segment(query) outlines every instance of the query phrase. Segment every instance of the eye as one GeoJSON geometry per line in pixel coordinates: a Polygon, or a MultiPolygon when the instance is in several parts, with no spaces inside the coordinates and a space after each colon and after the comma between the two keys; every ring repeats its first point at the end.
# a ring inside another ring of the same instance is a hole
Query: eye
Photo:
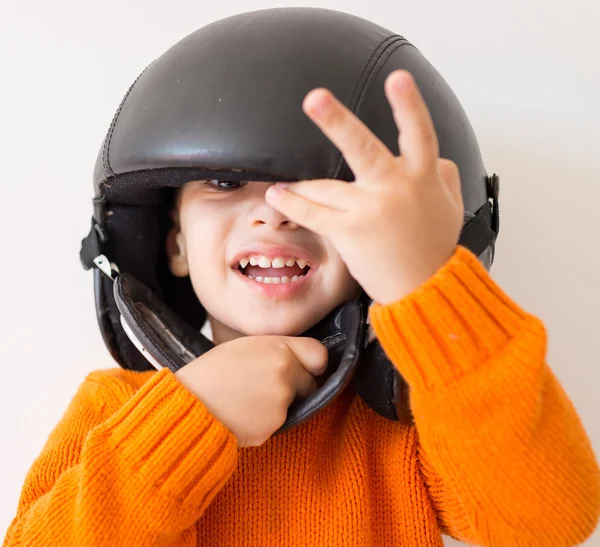
{"type": "Polygon", "coordinates": [[[217,191],[221,191],[225,192],[239,189],[243,187],[247,184],[247,181],[223,180],[212,179],[205,182],[206,185],[213,189],[217,191]]]}

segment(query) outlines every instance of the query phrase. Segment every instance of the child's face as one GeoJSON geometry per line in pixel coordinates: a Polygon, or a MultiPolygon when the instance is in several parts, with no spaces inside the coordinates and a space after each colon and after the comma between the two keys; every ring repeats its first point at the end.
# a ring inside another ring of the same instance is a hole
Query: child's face
{"type": "Polygon", "coordinates": [[[174,215],[175,225],[168,236],[167,245],[171,271],[180,278],[189,275],[196,294],[209,314],[215,343],[221,343],[243,335],[297,335],[307,330],[340,304],[355,299],[360,293],[360,286],[350,275],[345,265],[329,240],[293,223],[266,203],[264,193],[271,184],[262,182],[224,182],[214,181],[191,181],[180,189],[174,215]],[[264,257],[259,265],[248,264],[244,272],[240,271],[240,260],[263,255],[272,261],[278,257],[291,264],[291,259],[304,259],[311,267],[302,269],[303,262],[277,269],[284,261],[277,260],[264,270],[260,267],[268,264],[264,257]],[[294,275],[306,275],[293,282],[294,275]],[[263,278],[262,283],[248,276],[263,278]],[[271,277],[271,283],[264,283],[266,277],[271,277]]]}

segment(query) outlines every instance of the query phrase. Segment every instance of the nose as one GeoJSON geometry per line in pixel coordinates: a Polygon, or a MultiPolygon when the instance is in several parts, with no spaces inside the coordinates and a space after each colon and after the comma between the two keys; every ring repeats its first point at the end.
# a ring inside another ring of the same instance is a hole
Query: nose
{"type": "Polygon", "coordinates": [[[297,224],[289,219],[279,211],[270,206],[265,199],[266,189],[271,185],[267,183],[262,183],[261,186],[264,184],[264,189],[261,189],[261,195],[252,208],[249,217],[249,224],[253,227],[267,226],[274,230],[294,230],[298,228],[297,224]]]}

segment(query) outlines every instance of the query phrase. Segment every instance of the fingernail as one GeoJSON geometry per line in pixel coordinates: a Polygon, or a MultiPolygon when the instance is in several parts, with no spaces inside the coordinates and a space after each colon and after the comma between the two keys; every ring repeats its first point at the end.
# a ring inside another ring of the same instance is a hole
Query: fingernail
{"type": "Polygon", "coordinates": [[[266,193],[269,194],[279,194],[279,193],[284,191],[284,188],[281,188],[278,183],[275,184],[270,186],[267,189],[266,193]]]}
{"type": "Polygon", "coordinates": [[[406,71],[401,71],[394,75],[392,83],[394,89],[398,91],[404,92],[408,90],[410,86],[410,76],[406,71]]]}
{"type": "Polygon", "coordinates": [[[315,98],[314,96],[310,98],[310,106],[309,108],[312,113],[320,116],[327,112],[331,103],[330,98],[327,92],[323,90],[319,90],[313,94],[318,96],[315,98]]]}
{"type": "Polygon", "coordinates": [[[285,182],[278,182],[277,184],[276,182],[276,187],[278,187],[280,189],[284,189],[288,187],[289,185],[289,183],[285,182]]]}

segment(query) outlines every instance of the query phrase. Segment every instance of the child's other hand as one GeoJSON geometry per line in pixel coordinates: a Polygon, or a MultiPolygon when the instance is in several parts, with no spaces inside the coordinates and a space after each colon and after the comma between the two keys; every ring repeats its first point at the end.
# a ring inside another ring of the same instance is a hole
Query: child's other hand
{"type": "Polygon", "coordinates": [[[305,397],[315,391],[317,385],[315,377],[324,373],[327,367],[328,355],[326,348],[317,340],[306,337],[266,336],[248,336],[220,344],[175,373],[180,382],[199,399],[216,418],[236,436],[240,447],[260,446],[285,422],[288,408],[297,397],[305,397]]]}
{"type": "Polygon", "coordinates": [[[306,96],[303,107],[305,112],[342,153],[355,176],[354,183],[328,179],[303,181],[286,185],[273,185],[266,193],[267,202],[293,221],[331,240],[354,277],[372,299],[382,304],[391,303],[407,295],[431,277],[454,253],[462,227],[464,211],[458,167],[450,160],[440,159],[438,138],[427,106],[410,72],[397,70],[386,79],[385,90],[398,130],[401,155],[397,157],[353,114],[326,89],[313,90],[306,96]]]}

